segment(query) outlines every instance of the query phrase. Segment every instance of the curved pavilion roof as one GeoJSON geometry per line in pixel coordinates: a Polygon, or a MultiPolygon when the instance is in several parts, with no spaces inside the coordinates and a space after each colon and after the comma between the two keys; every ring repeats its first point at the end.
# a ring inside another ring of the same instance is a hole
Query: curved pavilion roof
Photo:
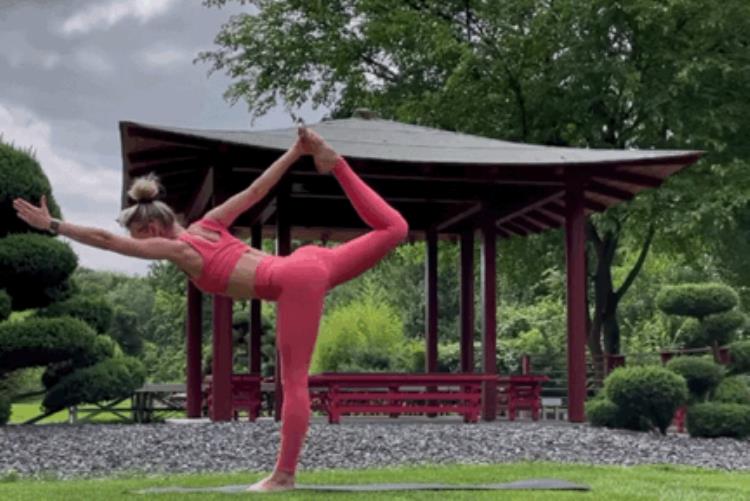
{"type": "MultiPolygon", "coordinates": [[[[572,174],[584,179],[586,212],[602,211],[646,189],[658,187],[664,179],[699,159],[701,152],[678,150],[622,150],[551,147],[510,142],[373,118],[352,118],[307,125],[321,134],[339,152],[347,158],[357,173],[408,220],[414,237],[430,227],[448,235],[469,228],[482,211],[492,211],[500,237],[535,233],[564,225],[565,178],[572,174]]],[[[200,215],[213,195],[220,199],[244,188],[293,142],[297,128],[256,131],[186,129],[124,121],[120,123],[123,160],[123,207],[128,205],[126,191],[131,178],[150,172],[159,174],[166,189],[165,201],[190,220],[200,215]]],[[[290,169],[284,179],[288,186],[292,235],[301,238],[318,238],[325,232],[332,240],[345,239],[366,229],[333,176],[320,176],[308,156],[290,169]]],[[[239,218],[236,225],[243,228],[262,220],[265,225],[275,225],[275,202],[271,196],[239,218]]]]}

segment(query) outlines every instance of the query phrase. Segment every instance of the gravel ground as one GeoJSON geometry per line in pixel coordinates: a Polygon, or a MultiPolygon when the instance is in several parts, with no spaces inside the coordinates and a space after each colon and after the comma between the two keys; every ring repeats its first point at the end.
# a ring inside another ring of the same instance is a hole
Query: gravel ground
{"type": "MultiPolygon", "coordinates": [[[[658,463],[680,464],[731,470],[750,470],[750,441],[730,439],[697,439],[681,434],[661,435],[596,428],[583,424],[560,422],[499,421],[464,424],[460,420],[443,422],[355,421],[343,418],[341,425],[331,425],[319,420],[311,423],[297,471],[334,468],[362,468],[439,463],[487,464],[531,460],[542,460],[572,463],[626,465],[658,463]]],[[[135,472],[142,474],[245,471],[270,471],[274,464],[280,437],[280,424],[268,417],[255,422],[202,422],[186,424],[165,423],[128,425],[60,424],[0,427],[0,476],[13,471],[24,477],[82,478],[135,472]]]]}

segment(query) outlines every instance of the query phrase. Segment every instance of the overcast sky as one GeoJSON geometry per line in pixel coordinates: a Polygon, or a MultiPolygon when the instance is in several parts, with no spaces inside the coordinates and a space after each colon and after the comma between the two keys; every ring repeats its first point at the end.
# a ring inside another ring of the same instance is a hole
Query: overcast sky
{"type": "MultiPolygon", "coordinates": [[[[20,147],[33,147],[37,158],[49,178],[65,219],[74,223],[101,227],[121,234],[125,232],[114,221],[120,210],[121,176],[121,149],[117,124],[122,119],[174,126],[219,129],[264,129],[292,126],[290,114],[281,106],[251,125],[245,102],[232,106],[221,97],[230,80],[221,73],[208,76],[209,63],[192,63],[198,51],[216,48],[212,40],[231,14],[251,9],[234,2],[221,9],[204,7],[199,0],[0,0],[0,132],[4,140],[20,147]]],[[[70,241],[83,267],[144,275],[150,261],[130,258],[70,241]]],[[[310,124],[319,121],[326,110],[293,110],[310,124]]]]}

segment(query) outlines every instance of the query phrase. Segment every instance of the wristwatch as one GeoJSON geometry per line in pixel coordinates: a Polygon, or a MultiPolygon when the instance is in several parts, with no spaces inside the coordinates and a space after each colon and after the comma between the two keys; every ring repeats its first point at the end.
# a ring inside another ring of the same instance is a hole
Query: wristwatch
{"type": "Polygon", "coordinates": [[[60,221],[57,219],[51,219],[50,224],[48,229],[52,234],[56,235],[59,233],[59,229],[60,221]]]}

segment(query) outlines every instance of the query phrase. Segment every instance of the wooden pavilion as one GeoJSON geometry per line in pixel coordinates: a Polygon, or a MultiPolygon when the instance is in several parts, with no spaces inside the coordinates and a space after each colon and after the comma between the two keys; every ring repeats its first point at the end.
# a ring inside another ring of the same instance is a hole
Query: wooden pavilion
{"type": "MultiPolygon", "coordinates": [[[[565,230],[567,286],[568,415],[571,422],[583,422],[586,393],[586,286],[584,222],[587,215],[633,198],[639,191],[660,186],[664,179],[699,159],[701,151],[612,150],[553,147],[514,143],[374,118],[370,113],[360,113],[349,119],[324,121],[311,126],[345,157],[362,178],[405,216],[410,225],[409,240],[426,240],[426,371],[437,370],[437,242],[439,238],[460,239],[460,308],[461,372],[472,372],[474,324],[473,248],[476,235],[480,241],[482,372],[496,374],[496,239],[524,236],[563,226],[565,230]]],[[[123,164],[122,207],[129,205],[126,192],[132,178],[152,171],[159,175],[166,189],[165,200],[188,224],[257,178],[295,140],[296,128],[256,131],[184,129],[124,121],[120,123],[123,164]]],[[[275,237],[277,255],[290,254],[292,239],[345,241],[367,230],[333,176],[320,176],[307,156],[290,169],[262,201],[238,218],[232,230],[258,248],[264,237],[275,237]]],[[[231,420],[231,298],[213,296],[212,420],[231,420]]],[[[201,416],[201,293],[189,282],[186,322],[188,417],[201,416]]],[[[252,300],[250,310],[251,340],[250,373],[260,374],[260,301],[252,300]]],[[[482,386],[482,420],[496,419],[496,390],[493,381],[482,386]]],[[[277,396],[281,393],[277,356],[277,396]]],[[[277,420],[281,400],[277,397],[277,420]]]]}

